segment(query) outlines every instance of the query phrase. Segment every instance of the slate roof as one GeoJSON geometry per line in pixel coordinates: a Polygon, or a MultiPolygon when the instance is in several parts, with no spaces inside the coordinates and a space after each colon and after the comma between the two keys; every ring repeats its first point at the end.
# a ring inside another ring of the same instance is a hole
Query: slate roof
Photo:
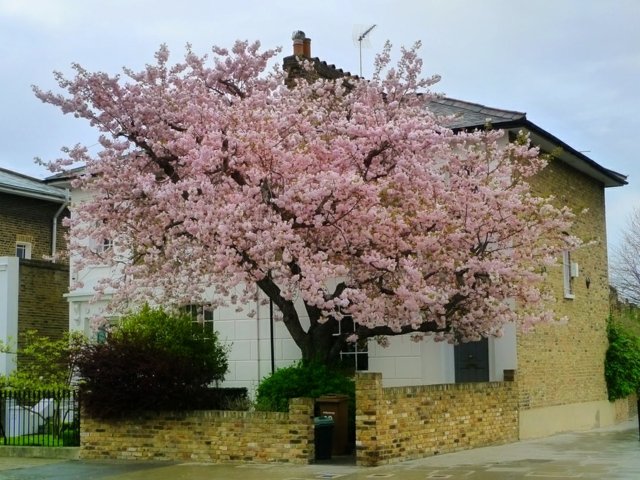
{"type": "Polygon", "coordinates": [[[526,119],[526,113],[499,109],[446,97],[439,97],[430,101],[429,105],[429,109],[439,116],[454,116],[448,124],[448,126],[453,129],[478,127],[479,128],[483,127],[489,123],[496,126],[505,122],[509,122],[518,121],[526,119]]]}
{"type": "Polygon", "coordinates": [[[579,171],[601,182],[606,187],[624,186],[628,183],[625,175],[606,168],[564,142],[527,119],[526,113],[488,107],[483,105],[445,97],[439,97],[430,101],[428,108],[438,115],[450,117],[448,126],[455,130],[467,130],[484,128],[489,123],[492,127],[516,132],[522,130],[527,130],[533,143],[548,152],[554,152],[555,157],[579,171]],[[560,153],[555,152],[559,146],[560,153]]]}
{"type": "Polygon", "coordinates": [[[11,171],[6,169],[0,168],[0,192],[21,196],[39,199],[59,203],[65,203],[68,199],[66,192],[59,188],[47,185],[41,180],[11,171]]]}
{"type": "Polygon", "coordinates": [[[68,188],[71,180],[72,180],[84,172],[86,166],[79,166],[55,174],[47,177],[42,181],[46,183],[54,186],[64,188],[68,188]]]}

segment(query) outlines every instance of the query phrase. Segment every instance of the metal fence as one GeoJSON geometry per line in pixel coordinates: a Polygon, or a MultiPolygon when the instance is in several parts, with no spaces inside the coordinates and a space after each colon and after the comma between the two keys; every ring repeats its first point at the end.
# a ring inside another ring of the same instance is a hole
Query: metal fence
{"type": "Polygon", "coordinates": [[[74,390],[19,390],[7,389],[0,391],[0,433],[4,445],[29,446],[49,446],[53,447],[72,446],[79,446],[80,440],[80,416],[79,393],[74,390]]]}

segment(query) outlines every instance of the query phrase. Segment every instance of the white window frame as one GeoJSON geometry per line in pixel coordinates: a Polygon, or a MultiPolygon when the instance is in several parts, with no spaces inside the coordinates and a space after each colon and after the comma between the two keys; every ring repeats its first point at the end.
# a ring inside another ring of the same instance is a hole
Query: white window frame
{"type": "Polygon", "coordinates": [[[102,240],[96,239],[91,239],[89,245],[92,252],[99,255],[104,253],[110,250],[114,247],[113,239],[104,237],[106,238],[100,239],[102,240]]]}
{"type": "Polygon", "coordinates": [[[575,297],[573,286],[573,279],[572,268],[571,255],[570,251],[566,250],[562,253],[563,259],[563,276],[564,298],[567,299],[574,299],[575,297]]]}
{"type": "Polygon", "coordinates": [[[209,305],[204,305],[191,304],[183,306],[183,311],[192,318],[192,322],[201,326],[205,332],[216,333],[214,318],[214,313],[215,309],[209,305]]]}
{"type": "Polygon", "coordinates": [[[368,371],[369,352],[368,351],[368,343],[364,342],[364,348],[359,348],[359,341],[357,341],[351,345],[353,345],[353,350],[344,350],[340,351],[340,356],[341,360],[351,357],[354,363],[355,371],[368,371]],[[363,358],[366,358],[367,368],[358,368],[363,358]]]}
{"type": "Polygon", "coordinates": [[[32,244],[29,242],[21,241],[17,241],[16,244],[15,256],[22,259],[32,259],[32,244]],[[23,255],[18,254],[22,250],[23,255]]]}
{"type": "Polygon", "coordinates": [[[98,249],[99,253],[104,253],[113,248],[113,240],[109,238],[104,238],[100,244],[99,243],[98,249]]]}
{"type": "MultiPolygon", "coordinates": [[[[352,357],[353,359],[355,371],[368,371],[368,366],[369,354],[367,341],[364,342],[364,347],[361,349],[359,345],[360,341],[357,341],[352,344],[348,344],[345,350],[340,350],[340,358],[342,361],[346,357],[352,357]],[[358,369],[359,359],[364,357],[367,359],[366,364],[367,364],[367,368],[363,369],[358,369]]],[[[338,321],[336,330],[333,334],[333,336],[338,336],[342,335],[342,321],[338,321]]],[[[355,325],[351,319],[352,328],[344,333],[354,333],[355,325]]]]}

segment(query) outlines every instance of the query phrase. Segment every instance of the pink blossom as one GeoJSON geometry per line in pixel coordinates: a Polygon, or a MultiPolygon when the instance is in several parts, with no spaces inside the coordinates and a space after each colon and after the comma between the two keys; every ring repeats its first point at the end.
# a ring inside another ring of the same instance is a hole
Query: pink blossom
{"type": "Polygon", "coordinates": [[[551,295],[545,289],[543,267],[552,264],[563,249],[577,246],[579,241],[562,233],[570,230],[573,213],[533,194],[526,180],[545,167],[545,162],[526,140],[502,146],[503,131],[451,132],[428,108],[431,87],[439,77],[423,78],[417,48],[405,49],[397,66],[390,68],[390,45],[378,56],[373,80],[350,78],[345,82],[299,80],[286,87],[284,73],[266,67],[277,51],[260,52],[258,43],[237,42],[230,51],[214,47],[211,58],[197,56],[189,46],[183,62],[170,66],[168,48],[161,46],[154,64],[137,73],[127,69],[121,77],[89,72],[76,64],[73,80],[55,74],[64,95],[34,89],[39,98],[87,121],[99,131],[101,150],[95,157],[80,145],[66,151],[67,157],[50,165],[57,170],[77,161],[87,166],[73,186],[95,193],[91,199],[73,206],[71,245],[75,272],[96,264],[111,266],[116,274],[102,281],[97,290],[113,292],[113,307],[149,300],[164,304],[215,303],[226,297],[239,306],[255,299],[256,284],[283,313],[283,321],[307,358],[313,356],[314,335],[332,335],[336,323],[346,315],[353,317],[358,338],[376,337],[383,344],[387,334],[434,332],[434,340],[474,339],[498,333],[504,323],[515,322],[526,328],[549,319],[551,295]],[[303,301],[312,326],[304,331],[293,303],[297,297],[303,301]],[[109,238],[119,247],[98,252],[90,246],[109,238]]]}

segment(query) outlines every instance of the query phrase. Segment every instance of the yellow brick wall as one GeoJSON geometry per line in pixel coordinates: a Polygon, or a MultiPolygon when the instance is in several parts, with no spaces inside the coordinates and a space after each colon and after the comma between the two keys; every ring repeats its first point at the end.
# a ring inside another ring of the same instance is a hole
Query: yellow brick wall
{"type": "Polygon", "coordinates": [[[20,260],[19,277],[18,335],[20,343],[22,334],[31,329],[37,330],[41,336],[46,336],[53,339],[62,338],[63,334],[68,331],[68,304],[63,295],[68,291],[69,279],[69,268],[66,264],[37,260],[26,260],[20,260]]]}
{"type": "Polygon", "coordinates": [[[633,394],[625,398],[616,400],[613,402],[615,410],[615,422],[617,423],[626,421],[635,416],[638,415],[638,399],[637,395],[633,394]]]}
{"type": "Polygon", "coordinates": [[[289,413],[259,412],[206,411],[147,414],[137,418],[118,419],[110,421],[93,419],[83,414],[81,422],[81,444],[80,457],[84,459],[161,460],[209,462],[287,462],[297,464],[308,464],[314,457],[313,399],[291,399],[289,413]]]}
{"type": "Polygon", "coordinates": [[[382,388],[382,375],[378,373],[358,373],[356,379],[356,435],[357,461],[359,465],[372,466],[482,446],[511,442],[518,439],[517,389],[514,382],[470,383],[386,388],[382,388]]]}
{"type": "MultiPolygon", "coordinates": [[[[0,193],[0,256],[15,256],[16,241],[18,237],[24,240],[28,240],[32,245],[32,259],[41,259],[45,256],[51,255],[52,234],[53,228],[53,217],[61,205],[53,202],[0,193]]],[[[67,229],[62,224],[63,217],[68,216],[68,211],[66,210],[58,217],[57,236],[57,252],[66,250],[66,240],[64,234],[67,229]]]]}
{"type": "Polygon", "coordinates": [[[608,344],[606,334],[606,321],[608,316],[609,294],[607,263],[604,190],[601,184],[558,161],[552,161],[531,183],[536,193],[543,195],[555,195],[557,205],[567,205],[578,215],[571,233],[581,238],[587,245],[572,253],[572,261],[579,263],[579,277],[573,280],[574,300],[564,299],[562,267],[562,259],[559,259],[558,266],[548,269],[548,282],[558,300],[554,307],[558,318],[566,318],[557,324],[538,326],[533,333],[518,333],[518,383],[521,409],[525,409],[603,400],[607,398],[604,370],[604,357],[608,344]],[[586,213],[581,212],[586,208],[590,210],[586,213]],[[587,288],[587,277],[591,282],[587,288]]]}

